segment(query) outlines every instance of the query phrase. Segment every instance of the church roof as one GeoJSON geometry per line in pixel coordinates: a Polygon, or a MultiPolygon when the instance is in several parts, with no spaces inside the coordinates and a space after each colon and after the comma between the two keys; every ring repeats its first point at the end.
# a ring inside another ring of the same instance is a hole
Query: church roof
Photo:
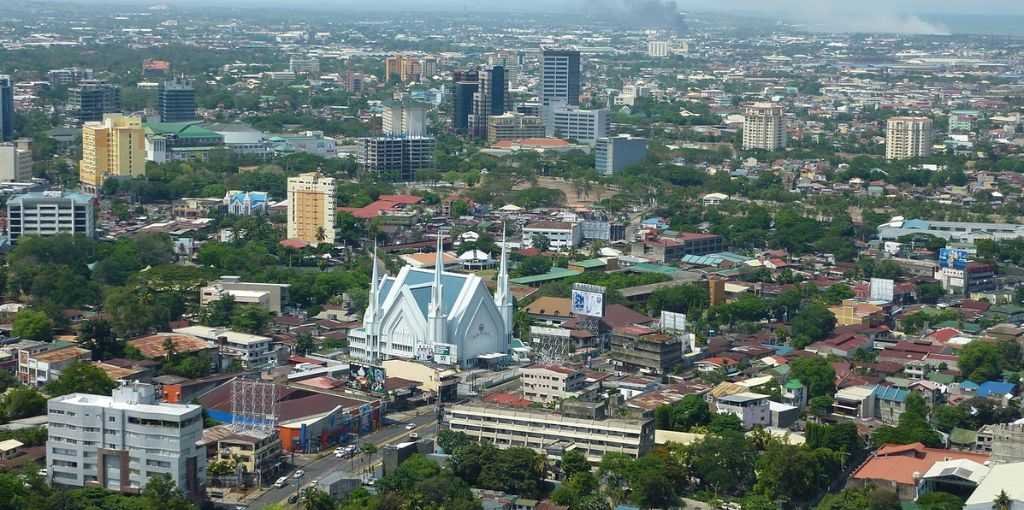
{"type": "MultiPolygon", "coordinates": [[[[431,298],[431,288],[434,277],[434,269],[416,269],[408,266],[398,277],[383,277],[378,295],[382,306],[394,287],[395,282],[404,276],[401,286],[408,287],[422,313],[426,316],[431,298]]],[[[456,301],[461,294],[470,275],[442,272],[443,311],[450,312],[454,307],[456,301]]]]}

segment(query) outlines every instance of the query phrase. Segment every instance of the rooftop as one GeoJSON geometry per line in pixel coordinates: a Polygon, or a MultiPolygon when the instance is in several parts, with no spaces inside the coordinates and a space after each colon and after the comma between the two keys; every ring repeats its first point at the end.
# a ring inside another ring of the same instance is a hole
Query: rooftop
{"type": "Polygon", "coordinates": [[[50,401],[76,405],[110,409],[129,410],[146,413],[169,415],[181,417],[190,413],[200,411],[203,407],[192,404],[173,404],[169,403],[151,404],[134,403],[119,401],[110,396],[95,395],[80,393],[75,393],[52,398],[50,401]]]}

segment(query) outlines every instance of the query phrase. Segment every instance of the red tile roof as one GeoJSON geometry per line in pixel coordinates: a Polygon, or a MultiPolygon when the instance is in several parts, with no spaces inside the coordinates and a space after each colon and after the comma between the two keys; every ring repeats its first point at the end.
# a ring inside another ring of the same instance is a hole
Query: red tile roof
{"type": "Polygon", "coordinates": [[[929,448],[920,443],[915,443],[908,445],[885,445],[855,471],[851,477],[860,480],[881,480],[903,485],[911,485],[915,484],[914,473],[925,474],[937,461],[965,459],[982,464],[989,460],[991,456],[985,454],[969,453],[953,450],[929,448]]]}

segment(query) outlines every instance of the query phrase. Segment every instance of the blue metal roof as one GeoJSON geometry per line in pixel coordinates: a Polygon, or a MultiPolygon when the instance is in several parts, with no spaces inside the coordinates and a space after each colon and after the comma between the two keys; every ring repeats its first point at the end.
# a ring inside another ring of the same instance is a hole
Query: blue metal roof
{"type": "Polygon", "coordinates": [[[874,391],[875,396],[880,400],[899,402],[904,402],[909,394],[909,391],[893,387],[885,386],[877,386],[874,391]]]}
{"type": "Polygon", "coordinates": [[[980,386],[972,381],[967,380],[960,383],[961,390],[973,391],[977,391],[980,386]]]}
{"type": "MultiPolygon", "coordinates": [[[[434,270],[413,269],[408,272],[405,283],[413,293],[419,303],[422,290],[416,287],[423,286],[426,290],[426,302],[421,307],[425,314],[430,300],[431,288],[434,277],[434,270]]],[[[466,280],[464,275],[449,273],[442,273],[441,279],[443,294],[443,310],[448,311],[452,309],[456,300],[461,293],[466,280]]]]}
{"type": "Polygon", "coordinates": [[[929,222],[925,220],[917,219],[912,219],[904,221],[902,228],[906,229],[925,230],[929,229],[929,222]]]}
{"type": "Polygon", "coordinates": [[[998,381],[986,381],[979,385],[977,392],[977,396],[982,397],[993,395],[999,396],[1013,393],[1015,389],[1015,385],[1011,383],[998,381]]]}

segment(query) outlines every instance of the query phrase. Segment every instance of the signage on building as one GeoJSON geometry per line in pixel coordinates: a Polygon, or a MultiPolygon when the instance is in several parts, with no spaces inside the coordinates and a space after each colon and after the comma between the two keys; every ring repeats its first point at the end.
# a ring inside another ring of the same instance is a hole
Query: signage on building
{"type": "Polygon", "coordinates": [[[667,311],[661,311],[660,326],[663,331],[674,332],[679,332],[681,333],[686,331],[686,314],[667,311]]]}
{"type": "Polygon", "coordinates": [[[961,270],[965,269],[968,262],[969,256],[968,252],[962,249],[946,248],[940,248],[938,256],[938,260],[940,267],[957,269],[961,270]]]}
{"type": "Polygon", "coordinates": [[[577,283],[572,287],[571,312],[575,315],[602,318],[604,313],[604,298],[605,288],[597,286],[577,283]]]}
{"type": "Polygon", "coordinates": [[[349,377],[348,384],[349,386],[360,390],[381,393],[384,391],[385,375],[384,369],[380,367],[350,363],[349,368],[349,377]]]}
{"type": "Polygon", "coordinates": [[[890,279],[872,278],[870,281],[870,299],[873,301],[877,301],[892,302],[894,298],[894,281],[890,279]]]}
{"type": "Polygon", "coordinates": [[[433,347],[433,361],[438,364],[449,365],[454,364],[457,357],[457,346],[453,344],[435,344],[433,347]]]}

